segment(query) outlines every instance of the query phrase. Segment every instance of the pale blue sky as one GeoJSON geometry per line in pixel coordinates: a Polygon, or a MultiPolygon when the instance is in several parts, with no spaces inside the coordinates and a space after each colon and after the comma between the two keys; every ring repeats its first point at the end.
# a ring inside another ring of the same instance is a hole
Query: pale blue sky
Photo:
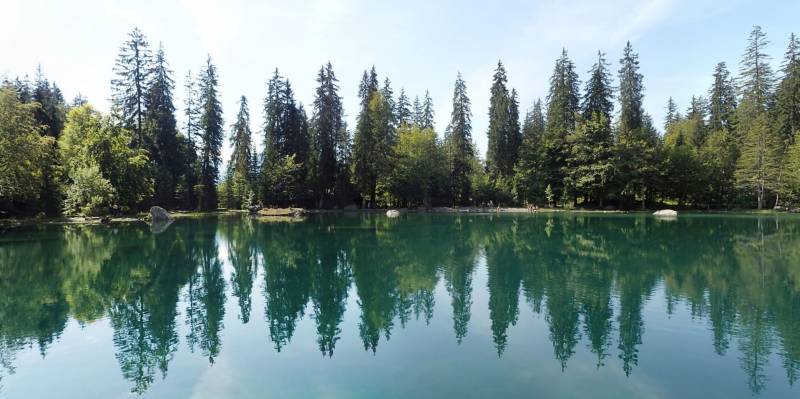
{"type": "Polygon", "coordinates": [[[762,25],[772,43],[768,50],[777,69],[792,29],[800,33],[800,0],[725,1],[703,0],[423,1],[311,0],[307,1],[183,0],[112,1],[2,0],[3,21],[0,27],[0,75],[13,76],[28,74],[32,77],[37,64],[41,64],[47,77],[57,82],[69,100],[80,91],[97,107],[107,111],[112,69],[118,48],[133,27],[138,26],[155,47],[162,41],[177,82],[176,106],[182,107],[183,83],[187,70],[198,71],[208,53],[218,66],[226,125],[233,123],[239,95],[246,95],[250,101],[253,128],[261,146],[262,100],[266,93],[266,81],[276,67],[291,80],[298,99],[311,108],[317,68],[330,59],[340,82],[348,124],[355,127],[358,83],[363,70],[375,64],[381,80],[389,75],[396,93],[403,87],[412,98],[429,90],[436,106],[436,129],[441,135],[449,118],[453,82],[459,70],[464,76],[473,105],[473,135],[482,155],[485,151],[489,89],[496,60],[502,59],[508,71],[510,85],[518,90],[523,113],[538,96],[544,98],[554,61],[565,46],[584,81],[598,49],[604,51],[616,72],[622,48],[628,39],[639,54],[646,89],[645,108],[661,127],[666,100],[671,94],[683,111],[694,93],[706,95],[715,63],[724,60],[735,74],[752,25],[762,25]]]}

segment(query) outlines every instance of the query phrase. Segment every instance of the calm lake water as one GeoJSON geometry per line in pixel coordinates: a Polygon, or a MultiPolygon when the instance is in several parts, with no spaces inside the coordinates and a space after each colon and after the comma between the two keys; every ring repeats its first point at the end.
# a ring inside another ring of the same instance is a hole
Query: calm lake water
{"type": "Polygon", "coordinates": [[[483,215],[414,214],[391,220],[381,215],[313,215],[301,222],[269,223],[238,216],[178,220],[158,235],[142,224],[102,226],[56,226],[20,228],[0,232],[0,397],[5,398],[398,398],[520,398],[524,397],[607,398],[800,398],[800,219],[789,216],[683,215],[672,221],[641,215],[585,215],[581,214],[483,215]]]}

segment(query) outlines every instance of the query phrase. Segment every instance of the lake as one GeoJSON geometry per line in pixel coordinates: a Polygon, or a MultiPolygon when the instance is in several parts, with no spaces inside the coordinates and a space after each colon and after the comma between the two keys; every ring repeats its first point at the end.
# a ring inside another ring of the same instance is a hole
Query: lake
{"type": "Polygon", "coordinates": [[[143,224],[45,226],[10,229],[0,233],[0,398],[489,398],[557,397],[572,398],[800,398],[800,218],[789,215],[682,215],[670,221],[641,214],[542,213],[511,215],[408,214],[392,220],[377,214],[320,214],[295,222],[264,222],[243,215],[180,219],[160,233],[143,224]]]}

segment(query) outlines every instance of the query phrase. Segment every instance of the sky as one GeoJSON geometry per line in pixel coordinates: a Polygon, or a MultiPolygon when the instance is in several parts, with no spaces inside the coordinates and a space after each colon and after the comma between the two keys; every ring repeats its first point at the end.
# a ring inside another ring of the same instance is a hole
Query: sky
{"type": "MultiPolygon", "coordinates": [[[[375,65],[381,81],[388,76],[397,95],[401,86],[412,99],[429,91],[435,105],[436,130],[441,136],[450,118],[453,85],[458,72],[463,74],[472,103],[473,137],[481,154],[485,154],[491,77],[499,59],[506,65],[510,86],[517,89],[523,115],[536,98],[545,98],[555,59],[566,49],[584,83],[599,51],[605,52],[614,73],[627,40],[639,54],[645,89],[644,109],[662,126],[667,99],[672,96],[683,111],[693,95],[707,95],[715,63],[724,61],[735,75],[752,26],[761,25],[772,43],[767,50],[778,69],[792,29],[800,35],[800,0],[624,0],[602,1],[589,0],[401,1],[351,0],[263,1],[229,0],[0,0],[3,17],[0,26],[0,77],[34,76],[38,64],[47,78],[58,83],[68,101],[80,92],[99,110],[108,111],[113,66],[119,48],[134,27],[139,27],[155,49],[161,43],[176,80],[176,108],[182,109],[184,80],[189,70],[197,74],[209,54],[217,66],[226,126],[233,124],[241,94],[248,97],[257,146],[262,144],[263,104],[268,79],[276,68],[291,81],[297,98],[310,113],[319,66],[330,61],[339,80],[348,125],[353,129],[358,111],[357,87],[363,70],[375,65]]],[[[223,157],[230,153],[227,142],[223,157]]]]}

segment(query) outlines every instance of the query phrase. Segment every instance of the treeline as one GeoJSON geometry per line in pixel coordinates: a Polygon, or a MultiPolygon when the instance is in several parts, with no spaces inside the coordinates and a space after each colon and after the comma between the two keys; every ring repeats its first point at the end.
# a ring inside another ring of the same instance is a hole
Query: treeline
{"type": "Polygon", "coordinates": [[[545,101],[536,100],[529,111],[521,117],[517,91],[509,87],[505,66],[498,61],[490,93],[488,149],[484,160],[478,156],[472,136],[472,109],[465,82],[459,74],[454,85],[451,118],[441,139],[435,132],[433,102],[429,95],[411,100],[402,89],[396,97],[388,77],[381,82],[374,67],[365,73],[359,86],[360,108],[352,133],[345,122],[339,84],[330,62],[319,69],[314,100],[309,113],[295,98],[291,83],[276,70],[269,81],[263,105],[263,152],[256,150],[247,100],[243,95],[229,132],[232,154],[223,171],[222,149],[226,129],[218,91],[218,73],[210,57],[198,75],[187,74],[182,126],[178,126],[173,98],[174,80],[162,47],[153,53],[144,35],[136,28],[121,48],[116,62],[111,113],[104,116],[79,96],[68,105],[57,86],[37,71],[35,82],[4,79],[0,94],[0,210],[6,214],[95,214],[109,212],[135,212],[156,204],[171,209],[245,208],[252,205],[334,208],[358,203],[361,207],[502,204],[531,204],[568,207],[652,207],[664,204],[696,208],[792,207],[800,201],[800,148],[795,139],[800,128],[800,40],[792,33],[779,73],[774,72],[765,49],[769,43],[760,27],[753,28],[735,79],[724,62],[717,64],[708,96],[695,96],[684,114],[669,98],[663,136],[643,107],[644,85],[637,52],[627,43],[615,79],[610,65],[601,51],[583,87],[566,49],[556,61],[545,101]]]}

